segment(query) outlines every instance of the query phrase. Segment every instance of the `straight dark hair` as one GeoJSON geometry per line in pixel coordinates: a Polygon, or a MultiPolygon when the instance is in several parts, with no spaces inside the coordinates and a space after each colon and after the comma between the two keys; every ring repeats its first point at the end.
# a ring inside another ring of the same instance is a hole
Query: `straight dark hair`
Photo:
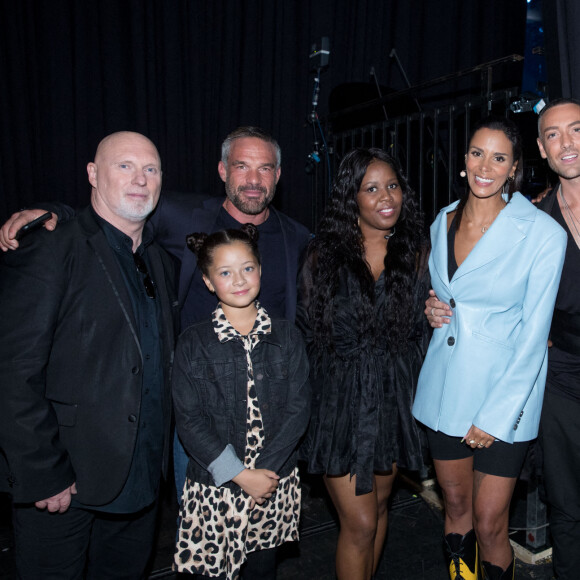
{"type": "MultiPolygon", "coordinates": [[[[469,151],[473,137],[480,129],[486,129],[503,132],[511,144],[514,163],[517,161],[517,166],[513,180],[508,178],[508,188],[507,193],[509,201],[515,191],[521,191],[523,180],[523,154],[521,134],[516,124],[508,118],[493,116],[488,116],[479,121],[472,129],[468,142],[467,151],[469,151]]],[[[466,191],[461,198],[456,210],[456,215],[455,220],[457,229],[459,229],[463,211],[469,195],[468,185],[466,191]]]]}

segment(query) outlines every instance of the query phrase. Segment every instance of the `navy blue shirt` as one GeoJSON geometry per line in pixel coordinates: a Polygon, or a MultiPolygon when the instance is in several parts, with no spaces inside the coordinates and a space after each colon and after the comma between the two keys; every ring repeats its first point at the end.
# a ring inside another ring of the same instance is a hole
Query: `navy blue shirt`
{"type": "MultiPolygon", "coordinates": [[[[284,238],[277,219],[270,214],[269,218],[257,227],[259,233],[258,246],[260,252],[262,269],[261,290],[258,298],[261,304],[272,318],[285,318],[286,282],[286,254],[284,246],[284,238]]],[[[181,312],[181,331],[193,324],[210,319],[212,314],[216,307],[217,301],[215,294],[210,293],[202,279],[201,271],[196,269],[194,276],[181,312]]],[[[214,229],[210,233],[225,229],[239,229],[242,224],[236,220],[222,207],[219,212],[214,229]]],[[[191,251],[185,247],[186,252],[191,251]]]]}

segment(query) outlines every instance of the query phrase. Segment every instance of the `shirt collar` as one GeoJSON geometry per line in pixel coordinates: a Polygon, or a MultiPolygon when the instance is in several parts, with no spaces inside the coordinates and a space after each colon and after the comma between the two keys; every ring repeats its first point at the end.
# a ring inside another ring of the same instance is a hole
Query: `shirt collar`
{"type": "MultiPolygon", "coordinates": [[[[100,216],[91,205],[91,210],[97,223],[104,233],[111,248],[119,253],[132,253],[133,242],[130,237],[100,216]]],[[[142,235],[142,241],[139,247],[135,252],[142,255],[146,247],[152,243],[153,239],[153,233],[148,223],[146,223],[142,235]]]]}
{"type": "MultiPolygon", "coordinates": [[[[214,330],[218,337],[218,340],[222,343],[239,338],[242,336],[231,324],[227,318],[222,308],[221,303],[220,302],[212,314],[212,319],[214,330]]],[[[266,310],[260,304],[257,299],[255,303],[257,310],[256,320],[253,327],[248,336],[271,334],[271,322],[266,310]]]]}

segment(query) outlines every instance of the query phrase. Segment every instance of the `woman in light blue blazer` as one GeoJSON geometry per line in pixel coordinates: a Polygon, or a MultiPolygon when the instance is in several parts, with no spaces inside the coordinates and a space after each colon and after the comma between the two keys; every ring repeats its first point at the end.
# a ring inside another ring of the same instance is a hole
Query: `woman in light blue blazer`
{"type": "Polygon", "coordinates": [[[445,506],[445,545],[448,553],[451,579],[476,580],[480,558],[482,578],[513,579],[515,564],[508,537],[508,512],[512,494],[529,442],[537,436],[546,375],[548,334],[566,248],[566,234],[558,224],[517,192],[522,176],[522,152],[520,135],[514,123],[504,118],[487,118],[478,124],[470,139],[462,175],[468,179],[467,195],[442,210],[431,227],[432,250],[429,263],[432,285],[439,300],[448,304],[453,312],[448,324],[434,330],[419,381],[412,414],[425,425],[445,506]]]}

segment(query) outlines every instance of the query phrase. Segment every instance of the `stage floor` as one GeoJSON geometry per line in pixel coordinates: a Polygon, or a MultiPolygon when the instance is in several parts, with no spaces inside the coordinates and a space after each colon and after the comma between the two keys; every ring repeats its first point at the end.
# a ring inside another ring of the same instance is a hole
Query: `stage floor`
{"type": "MultiPolygon", "coordinates": [[[[414,482],[400,479],[393,496],[389,519],[389,532],[376,580],[448,580],[441,545],[443,529],[443,516],[435,501],[425,501],[429,494],[420,494],[414,482]]],[[[305,477],[304,484],[300,543],[287,544],[281,551],[277,580],[335,580],[334,569],[334,555],[338,531],[333,511],[328,501],[323,485],[318,477],[305,477]]],[[[177,507],[172,489],[168,488],[164,493],[157,546],[151,579],[188,579],[190,575],[177,575],[171,571],[171,566],[177,507]]],[[[12,580],[16,579],[12,555],[12,535],[10,525],[10,511],[7,497],[0,494],[0,580],[12,580]]],[[[516,577],[521,580],[551,580],[553,568],[548,560],[535,564],[528,564],[518,561],[516,577]]],[[[517,528],[522,522],[522,511],[521,500],[516,500],[510,524],[517,528]]],[[[436,494],[433,490],[429,495],[436,498],[436,494]]]]}

